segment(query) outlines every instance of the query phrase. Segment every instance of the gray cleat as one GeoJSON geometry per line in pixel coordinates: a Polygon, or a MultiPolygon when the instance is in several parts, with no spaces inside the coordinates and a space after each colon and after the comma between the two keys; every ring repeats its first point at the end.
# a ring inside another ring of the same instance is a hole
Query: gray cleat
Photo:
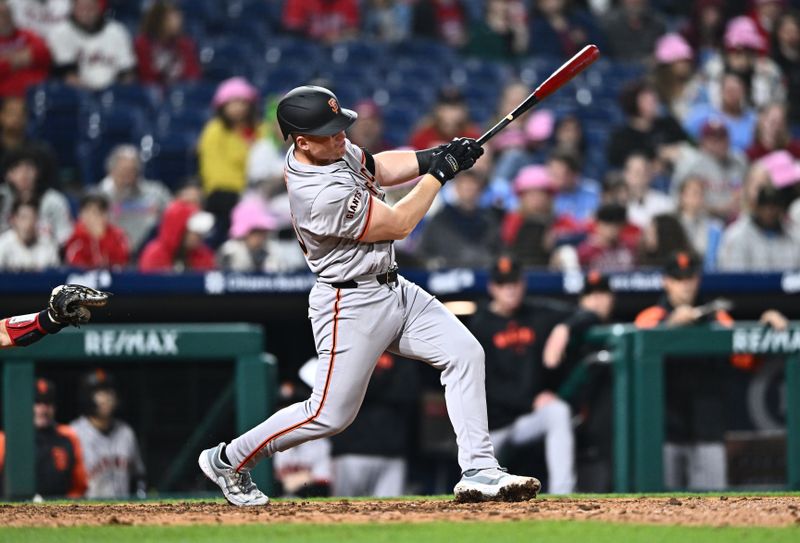
{"type": "Polygon", "coordinates": [[[260,491],[252,481],[249,471],[243,471],[237,472],[234,468],[223,461],[221,457],[221,452],[226,443],[220,443],[218,446],[202,451],[198,459],[199,467],[209,479],[220,487],[227,501],[233,505],[240,506],[253,506],[266,505],[269,501],[268,497],[260,491]]]}
{"type": "Polygon", "coordinates": [[[536,497],[541,487],[540,483],[536,478],[513,475],[508,473],[502,468],[471,469],[464,472],[461,479],[454,489],[455,498],[456,502],[506,501],[510,502],[530,500],[536,497]]]}

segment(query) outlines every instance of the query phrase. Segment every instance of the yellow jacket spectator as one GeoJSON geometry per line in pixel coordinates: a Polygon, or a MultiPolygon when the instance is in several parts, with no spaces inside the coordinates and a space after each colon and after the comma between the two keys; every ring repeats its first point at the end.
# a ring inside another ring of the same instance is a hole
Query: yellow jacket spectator
{"type": "Polygon", "coordinates": [[[247,185],[246,176],[247,159],[251,145],[263,134],[264,128],[257,124],[256,108],[257,90],[243,78],[235,77],[222,82],[219,86],[213,99],[213,105],[217,113],[205,126],[200,138],[199,147],[200,172],[204,191],[207,197],[206,208],[216,217],[217,231],[223,238],[229,227],[230,213],[247,185]]]}

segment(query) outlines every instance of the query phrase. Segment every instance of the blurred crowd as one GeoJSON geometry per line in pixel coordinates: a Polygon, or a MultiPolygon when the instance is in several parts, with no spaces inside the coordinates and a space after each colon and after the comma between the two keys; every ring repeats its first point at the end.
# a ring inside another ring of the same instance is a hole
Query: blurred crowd
{"type": "MultiPolygon", "coordinates": [[[[527,60],[550,59],[559,64],[589,42],[598,44],[610,68],[596,86],[614,90],[613,100],[596,100],[573,108],[557,98],[522,117],[489,143],[488,153],[474,167],[446,187],[430,215],[409,238],[397,244],[399,264],[424,268],[485,267],[502,251],[508,251],[527,268],[592,269],[609,272],[661,265],[677,249],[701,255],[705,270],[742,271],[786,270],[800,268],[800,108],[800,14],[788,0],[670,2],[665,0],[311,0],[207,2],[203,0],[124,2],[109,0],[0,0],[0,270],[27,271],[63,266],[87,268],[134,268],[146,272],[221,269],[246,272],[305,270],[302,254],[294,238],[282,170],[286,147],[273,116],[280,93],[269,94],[243,74],[222,79],[215,64],[205,62],[196,40],[211,30],[186,14],[201,9],[241,9],[249,17],[264,17],[264,41],[294,39],[328,47],[360,41],[405,47],[432,40],[452,51],[455,66],[477,60],[509,68],[511,77],[500,81],[482,81],[493,113],[477,120],[472,92],[452,80],[433,89],[431,110],[406,114],[415,122],[399,142],[380,94],[359,97],[351,106],[360,114],[348,137],[374,154],[395,146],[423,149],[462,135],[476,137],[532,91],[518,67],[527,60]],[[202,109],[210,111],[189,144],[197,165],[183,178],[148,179],[146,141],[118,141],[89,156],[92,163],[80,171],[64,168],[63,142],[37,138],[32,125],[40,89],[59,84],[88,93],[139,87],[167,97],[170,88],[189,82],[213,82],[215,88],[202,109]]],[[[313,81],[347,93],[347,81],[321,76],[313,81]]],[[[409,186],[390,189],[388,199],[400,199],[409,186]]],[[[353,57],[346,64],[369,63],[353,57]]]]}

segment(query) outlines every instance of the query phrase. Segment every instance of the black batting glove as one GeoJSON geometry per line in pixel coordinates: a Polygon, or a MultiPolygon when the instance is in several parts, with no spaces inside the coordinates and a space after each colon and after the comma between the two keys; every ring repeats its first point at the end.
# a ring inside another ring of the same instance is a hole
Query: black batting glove
{"type": "Polygon", "coordinates": [[[482,148],[474,139],[468,138],[458,138],[449,143],[441,153],[435,154],[434,153],[428,173],[434,176],[443,185],[454,177],[459,171],[463,171],[473,166],[475,162],[484,152],[482,148]]]}
{"type": "Polygon", "coordinates": [[[417,158],[419,175],[423,175],[429,171],[434,156],[441,153],[446,148],[448,144],[445,143],[435,147],[414,152],[417,158]]]}

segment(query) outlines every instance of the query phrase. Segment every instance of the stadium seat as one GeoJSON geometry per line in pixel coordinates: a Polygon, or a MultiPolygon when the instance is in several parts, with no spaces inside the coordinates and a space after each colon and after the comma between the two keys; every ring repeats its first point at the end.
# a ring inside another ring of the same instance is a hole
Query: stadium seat
{"type": "Polygon", "coordinates": [[[157,116],[155,135],[164,136],[174,133],[191,133],[198,137],[206,123],[213,113],[210,107],[205,107],[201,109],[190,108],[176,109],[172,109],[164,108],[157,116]]]}
{"type": "Polygon", "coordinates": [[[92,105],[92,97],[89,92],[56,82],[48,82],[29,89],[27,95],[29,115],[29,122],[28,129],[32,137],[46,141],[53,147],[56,153],[61,167],[70,168],[77,167],[75,156],[76,136],[79,132],[80,121],[82,113],[92,105]]]}
{"type": "Polygon", "coordinates": [[[279,63],[290,64],[294,63],[315,66],[322,62],[328,62],[324,57],[324,50],[322,46],[310,41],[293,38],[279,37],[276,36],[269,39],[264,57],[265,63],[274,65],[279,63]]]}
{"type": "Polygon", "coordinates": [[[370,67],[374,70],[382,66],[387,56],[385,45],[379,42],[365,41],[350,41],[334,45],[330,51],[330,58],[333,63],[338,64],[347,64],[351,65],[355,64],[370,67]]]}
{"type": "Polygon", "coordinates": [[[99,105],[105,109],[110,109],[124,107],[130,107],[151,113],[156,111],[161,101],[161,96],[160,89],[138,84],[118,84],[110,87],[97,93],[96,98],[99,105]]]}
{"type": "Polygon", "coordinates": [[[166,103],[172,110],[186,109],[203,110],[211,107],[213,97],[217,87],[216,83],[205,81],[183,83],[172,86],[166,99],[166,103]]]}

